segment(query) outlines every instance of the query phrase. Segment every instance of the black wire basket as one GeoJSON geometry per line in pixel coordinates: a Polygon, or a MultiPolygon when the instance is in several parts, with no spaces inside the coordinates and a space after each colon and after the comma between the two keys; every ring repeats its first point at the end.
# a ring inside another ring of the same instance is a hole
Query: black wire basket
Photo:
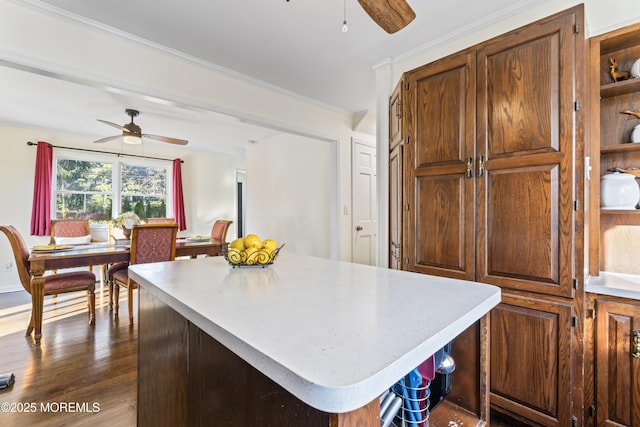
{"type": "Polygon", "coordinates": [[[240,251],[224,246],[221,251],[224,258],[233,268],[240,267],[266,267],[274,263],[280,251],[284,247],[284,243],[273,251],[269,251],[265,249],[258,249],[252,252],[240,251]]]}

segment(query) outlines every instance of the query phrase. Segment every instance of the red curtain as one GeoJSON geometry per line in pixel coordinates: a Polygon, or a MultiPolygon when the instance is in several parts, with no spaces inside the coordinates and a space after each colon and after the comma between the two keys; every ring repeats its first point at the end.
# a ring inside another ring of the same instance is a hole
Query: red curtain
{"type": "Polygon", "coordinates": [[[181,160],[176,158],[173,162],[173,207],[175,220],[178,225],[178,230],[181,231],[187,229],[184,206],[182,181],[181,170],[181,160]]]}
{"type": "Polygon", "coordinates": [[[37,145],[36,162],[35,168],[31,223],[30,231],[31,235],[44,236],[49,235],[50,221],[52,169],[53,149],[49,143],[40,141],[37,145]]]}

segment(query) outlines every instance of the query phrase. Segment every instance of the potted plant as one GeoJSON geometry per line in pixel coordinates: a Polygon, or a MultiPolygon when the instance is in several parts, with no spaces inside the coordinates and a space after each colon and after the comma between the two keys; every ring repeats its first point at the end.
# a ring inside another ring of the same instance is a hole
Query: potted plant
{"type": "Polygon", "coordinates": [[[120,214],[117,218],[114,219],[113,223],[115,227],[122,229],[124,234],[125,238],[130,239],[131,234],[131,230],[133,226],[141,223],[140,219],[135,213],[131,212],[125,212],[120,214]]]}

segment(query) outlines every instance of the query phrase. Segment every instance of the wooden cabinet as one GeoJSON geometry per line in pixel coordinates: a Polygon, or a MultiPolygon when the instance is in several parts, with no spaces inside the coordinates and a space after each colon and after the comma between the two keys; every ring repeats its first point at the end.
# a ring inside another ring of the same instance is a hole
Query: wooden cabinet
{"type": "Polygon", "coordinates": [[[591,229],[589,273],[597,277],[601,271],[634,274],[640,274],[640,252],[632,250],[640,239],[640,210],[600,210],[600,182],[598,178],[614,168],[626,169],[640,166],[640,144],[629,143],[633,127],[640,124],[640,120],[631,115],[621,113],[626,110],[640,111],[640,79],[636,78],[614,82],[610,73],[610,60],[615,60],[618,70],[629,71],[635,61],[640,58],[640,23],[592,38],[590,42],[590,87],[593,118],[590,122],[592,171],[590,180],[591,210],[589,221],[591,229]]]}
{"type": "Polygon", "coordinates": [[[404,106],[402,97],[404,86],[404,81],[402,78],[395,88],[390,98],[389,105],[389,142],[390,150],[392,150],[403,141],[403,108],[404,106]]]}
{"type": "Polygon", "coordinates": [[[475,51],[465,51],[422,67],[407,74],[409,89],[406,94],[410,120],[405,123],[408,141],[405,152],[407,169],[405,182],[409,207],[407,218],[407,249],[408,269],[412,271],[471,280],[475,277],[475,192],[476,188],[475,167],[475,51]]]}
{"type": "Polygon", "coordinates": [[[581,367],[581,344],[576,315],[584,303],[576,288],[581,286],[582,255],[583,149],[583,114],[576,111],[583,92],[584,61],[583,6],[571,9],[406,73],[406,118],[403,122],[405,169],[404,183],[407,202],[405,252],[407,270],[495,284],[504,290],[503,303],[491,313],[490,399],[492,408],[525,422],[543,425],[569,425],[582,420],[581,367]]]}
{"type": "Polygon", "coordinates": [[[402,228],[403,200],[402,196],[403,190],[402,180],[403,164],[403,145],[399,144],[390,152],[389,161],[389,183],[390,189],[389,198],[390,206],[389,219],[390,223],[389,234],[389,240],[390,244],[389,253],[389,266],[393,269],[402,269],[402,250],[403,232],[402,228]]]}
{"type": "Polygon", "coordinates": [[[403,193],[404,189],[403,182],[403,119],[404,113],[403,92],[405,88],[404,79],[401,79],[396,86],[389,100],[389,142],[390,146],[389,163],[389,267],[395,269],[402,269],[403,250],[402,246],[403,240],[403,210],[404,202],[403,193]]]}
{"type": "Polygon", "coordinates": [[[574,11],[504,36],[473,49],[456,54],[408,73],[407,101],[414,119],[405,125],[410,143],[406,149],[409,210],[408,258],[410,270],[465,279],[473,279],[515,289],[568,297],[573,297],[572,252],[574,241],[574,212],[576,181],[575,171],[579,160],[574,158],[577,135],[574,131],[575,115],[576,55],[581,54],[582,34],[574,34],[574,25],[579,18],[574,11]]]}
{"type": "Polygon", "coordinates": [[[528,424],[551,425],[568,425],[572,419],[572,363],[574,359],[574,352],[570,344],[574,334],[572,322],[576,312],[571,301],[544,299],[525,293],[504,291],[502,298],[503,303],[493,310],[491,317],[491,364],[490,379],[492,408],[500,411],[528,424]]]}
{"type": "Polygon", "coordinates": [[[582,9],[573,9],[506,35],[479,48],[477,60],[477,124],[476,163],[485,165],[477,167],[476,216],[477,279],[503,287],[571,298],[573,294],[573,254],[575,213],[574,208],[580,196],[575,193],[583,184],[574,171],[581,170],[581,132],[574,125],[582,123],[574,108],[582,93],[573,91],[582,87],[579,72],[583,70],[584,35],[576,30],[582,26],[582,9]]]}
{"type": "Polygon", "coordinates": [[[640,301],[607,296],[590,294],[589,299],[590,312],[593,313],[592,326],[589,332],[594,345],[588,354],[589,360],[587,372],[594,376],[593,400],[586,403],[594,409],[590,410],[593,419],[587,425],[608,426],[640,426],[640,301]]]}

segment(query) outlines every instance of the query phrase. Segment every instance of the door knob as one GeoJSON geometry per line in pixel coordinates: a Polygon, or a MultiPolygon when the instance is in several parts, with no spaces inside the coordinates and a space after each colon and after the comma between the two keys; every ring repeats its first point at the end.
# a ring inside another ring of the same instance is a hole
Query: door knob
{"type": "Polygon", "coordinates": [[[364,228],[363,227],[359,225],[357,226],[356,227],[356,231],[360,231],[364,228]]]}

